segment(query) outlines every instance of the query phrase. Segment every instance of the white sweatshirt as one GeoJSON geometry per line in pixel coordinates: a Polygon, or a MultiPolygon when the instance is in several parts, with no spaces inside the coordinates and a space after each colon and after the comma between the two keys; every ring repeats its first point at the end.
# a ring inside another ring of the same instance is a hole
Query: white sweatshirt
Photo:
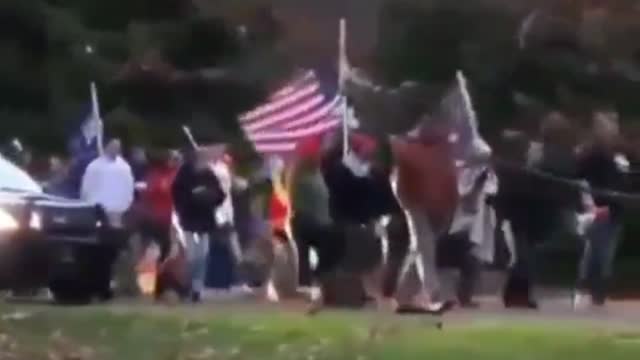
{"type": "Polygon", "coordinates": [[[233,185],[233,175],[229,167],[225,162],[218,160],[212,164],[212,170],[218,179],[221,188],[225,195],[225,198],[222,204],[217,208],[215,213],[216,221],[219,226],[226,225],[234,225],[234,211],[231,193],[233,185]]]}
{"type": "Polygon", "coordinates": [[[101,156],[91,162],[85,171],[82,181],[81,190],[81,195],[83,199],[91,203],[98,204],[104,207],[105,211],[109,214],[122,214],[128,210],[132,204],[135,190],[134,179],[132,171],[128,163],[120,157],[112,159],[105,156],[101,156]]]}

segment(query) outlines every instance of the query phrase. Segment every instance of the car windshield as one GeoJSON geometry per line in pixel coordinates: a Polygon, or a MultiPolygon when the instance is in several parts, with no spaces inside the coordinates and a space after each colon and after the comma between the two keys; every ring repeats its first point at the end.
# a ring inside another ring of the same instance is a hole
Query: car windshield
{"type": "Polygon", "coordinates": [[[38,193],[42,193],[42,187],[35,181],[24,171],[12,163],[1,156],[0,157],[0,190],[7,191],[38,193]]]}

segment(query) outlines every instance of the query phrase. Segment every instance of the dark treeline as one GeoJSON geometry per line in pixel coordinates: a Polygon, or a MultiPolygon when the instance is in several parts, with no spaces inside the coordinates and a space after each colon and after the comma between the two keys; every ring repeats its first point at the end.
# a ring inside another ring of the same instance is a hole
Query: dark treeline
{"type": "Polygon", "coordinates": [[[235,116],[258,102],[272,85],[291,69],[291,64],[304,64],[310,54],[297,44],[307,36],[314,41],[304,45],[329,53],[311,55],[330,60],[335,50],[335,36],[320,36],[335,33],[338,16],[348,15],[351,28],[359,29],[350,45],[351,57],[382,82],[392,85],[408,79],[443,85],[452,79],[455,69],[463,69],[470,80],[483,128],[492,131],[529,117],[534,112],[555,107],[581,118],[591,107],[604,103],[618,106],[626,122],[633,122],[640,112],[640,41],[640,19],[637,1],[528,1],[474,0],[465,2],[400,0],[326,2],[337,11],[320,11],[316,17],[304,10],[306,1],[272,0],[229,1],[225,0],[4,0],[0,2],[0,134],[5,138],[17,136],[40,151],[62,151],[66,134],[79,121],[88,102],[88,82],[94,80],[99,85],[102,112],[109,132],[139,143],[178,145],[184,143],[179,125],[190,124],[207,142],[239,137],[235,116]],[[363,36],[375,38],[373,49],[355,49],[363,36]],[[357,15],[377,12],[375,25],[367,23],[357,15]],[[527,27],[523,47],[518,35],[527,27]],[[526,26],[528,16],[534,19],[526,26]]]}

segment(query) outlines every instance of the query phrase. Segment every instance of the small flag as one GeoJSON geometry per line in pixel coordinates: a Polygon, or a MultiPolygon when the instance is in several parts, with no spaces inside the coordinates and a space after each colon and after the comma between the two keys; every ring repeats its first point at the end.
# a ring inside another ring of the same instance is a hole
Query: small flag
{"type": "Polygon", "coordinates": [[[94,82],[91,85],[91,101],[79,125],[79,129],[72,136],[70,143],[70,149],[73,156],[85,157],[87,153],[96,154],[96,155],[101,151],[103,132],[103,123],[100,116],[97,92],[94,82]]]}
{"type": "Polygon", "coordinates": [[[100,116],[98,100],[95,84],[91,83],[91,102],[84,108],[86,109],[77,129],[73,132],[69,142],[69,149],[71,157],[71,164],[67,178],[68,188],[71,189],[69,196],[78,198],[79,194],[81,181],[87,166],[102,152],[103,124],[100,116]]]}

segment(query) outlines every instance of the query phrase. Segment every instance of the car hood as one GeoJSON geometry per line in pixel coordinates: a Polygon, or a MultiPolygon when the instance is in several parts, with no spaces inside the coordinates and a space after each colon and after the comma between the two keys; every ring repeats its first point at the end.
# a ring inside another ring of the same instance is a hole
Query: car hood
{"type": "Polygon", "coordinates": [[[75,208],[80,207],[92,207],[93,205],[83,201],[65,198],[44,193],[41,186],[26,172],[19,167],[0,155],[0,205],[4,204],[15,205],[30,203],[38,206],[57,207],[75,208]]]}
{"type": "Polygon", "coordinates": [[[41,186],[28,174],[23,170],[0,155],[0,189],[13,189],[26,192],[39,193],[43,193],[41,186]]]}
{"type": "Polygon", "coordinates": [[[43,193],[25,191],[0,189],[0,205],[5,204],[10,204],[14,205],[30,203],[41,206],[56,207],[78,208],[79,207],[93,207],[94,205],[84,201],[60,197],[43,193]]]}

